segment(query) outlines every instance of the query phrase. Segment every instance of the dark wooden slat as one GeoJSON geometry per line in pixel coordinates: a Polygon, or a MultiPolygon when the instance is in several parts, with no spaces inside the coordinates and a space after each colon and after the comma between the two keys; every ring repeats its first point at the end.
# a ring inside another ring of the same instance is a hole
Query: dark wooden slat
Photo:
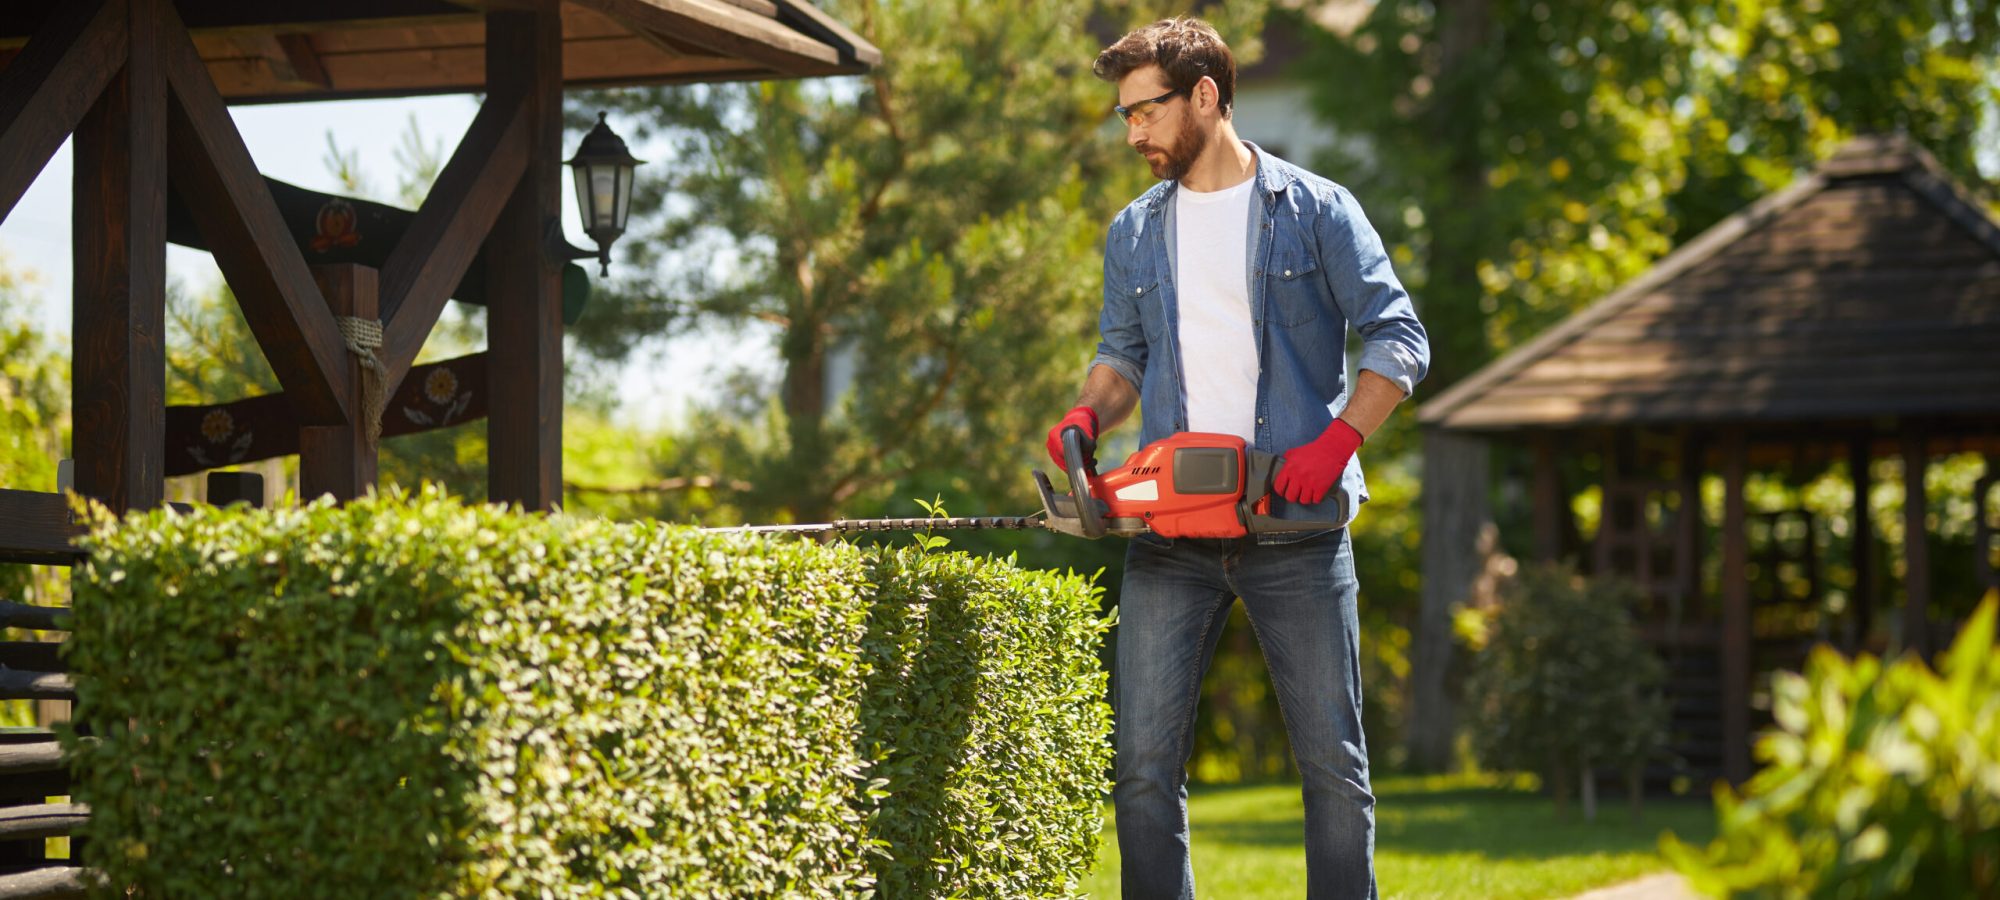
{"type": "Polygon", "coordinates": [[[297,408],[300,420],[316,424],[346,424],[351,412],[331,384],[336,372],[345,372],[345,348],[336,327],[268,189],[183,26],[169,8],[162,17],[162,61],[173,91],[169,147],[176,195],[188,207],[241,306],[247,322],[276,375],[297,408]]]}
{"type": "Polygon", "coordinates": [[[112,79],[76,129],[74,147],[73,214],[73,333],[72,380],[76,490],[120,512],[157,506],[163,498],[162,444],[165,370],[163,338],[165,293],[165,178],[166,87],[158,71],[156,2],[133,2],[126,26],[132,48],[124,68],[112,79]]]}
{"type": "Polygon", "coordinates": [[[75,700],[74,684],[67,674],[33,671],[0,669],[0,699],[75,700]]]}
{"type": "Polygon", "coordinates": [[[400,243],[385,262],[380,275],[380,308],[385,325],[385,346],[381,354],[388,369],[390,386],[399,385],[433,328],[451,289],[457,285],[520,178],[527,162],[529,123],[523,96],[489,95],[451,158],[444,167],[400,243]]]}
{"type": "Polygon", "coordinates": [[[88,819],[89,811],[87,805],[72,803],[49,803],[27,806],[0,808],[0,840],[14,840],[59,837],[71,834],[88,819]]]}
{"type": "Polygon", "coordinates": [[[0,875],[0,900],[68,900],[86,897],[90,885],[94,883],[95,871],[71,866],[48,866],[25,871],[0,875]]]}
{"type": "Polygon", "coordinates": [[[53,155],[123,64],[126,54],[126,3],[101,0],[81,0],[61,5],[36,31],[33,40],[0,71],[0,220],[4,220],[53,155]]]}
{"type": "Polygon", "coordinates": [[[488,498],[495,502],[519,504],[530,510],[549,510],[562,500],[562,265],[545,248],[547,223],[560,221],[562,178],[561,118],[563,53],[560,12],[556,0],[538,0],[534,12],[497,12],[488,16],[487,41],[489,89],[494,96],[524,96],[528,151],[526,166],[489,240],[488,267],[489,386],[508,401],[490,408],[488,431],[488,498]]]}
{"type": "MultiPolygon", "coordinates": [[[[359,360],[351,356],[338,388],[348,395],[350,405],[357,413],[352,425],[306,427],[300,430],[300,498],[307,501],[328,494],[343,502],[356,499],[375,487],[377,479],[377,452],[366,436],[368,414],[364,401],[364,372],[359,360]]],[[[334,315],[373,320],[378,319],[378,286],[376,269],[352,265],[326,265],[314,267],[313,274],[334,315]]]]}
{"type": "Polygon", "coordinates": [[[0,641],[0,668],[56,673],[67,672],[70,668],[61,655],[62,641],[0,641]]]}
{"type": "MultiPolygon", "coordinates": [[[[169,407],[166,412],[166,473],[172,477],[225,466],[300,453],[300,431],[303,425],[294,414],[286,394],[280,393],[220,404],[169,407]]],[[[414,367],[386,404],[383,426],[384,438],[450,427],[487,417],[489,401],[485,352],[414,367]]]]}
{"type": "Polygon", "coordinates": [[[0,627],[34,630],[68,630],[68,619],[70,612],[69,608],[36,606],[12,602],[0,602],[0,627]]]}
{"type": "Polygon", "coordinates": [[[1930,461],[1926,438],[1921,430],[1905,427],[1901,443],[1901,455],[1903,464],[1904,520],[1905,601],[1901,624],[1903,646],[1921,655],[1929,655],[1929,609],[1931,598],[1931,574],[1925,476],[1930,461]]]}
{"type": "Polygon", "coordinates": [[[15,562],[44,562],[54,564],[67,564],[76,558],[77,552],[70,542],[79,530],[70,522],[68,498],[62,494],[6,489],[0,489],[0,560],[15,562]]]}
{"type": "Polygon", "coordinates": [[[1724,774],[1733,784],[1742,784],[1750,776],[1750,679],[1749,656],[1751,633],[1748,590],[1745,481],[1747,477],[1746,440],[1742,430],[1733,430],[1725,435],[1723,551],[1721,575],[1722,597],[1722,619],[1718,651],[1721,660],[1724,774]]]}

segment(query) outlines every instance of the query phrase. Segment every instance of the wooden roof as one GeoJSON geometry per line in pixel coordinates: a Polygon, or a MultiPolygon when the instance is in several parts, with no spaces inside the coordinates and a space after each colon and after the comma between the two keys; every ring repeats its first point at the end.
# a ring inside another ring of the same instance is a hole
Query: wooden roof
{"type": "Polygon", "coordinates": [[[1641,277],[1483,368],[1419,409],[1420,423],[1456,429],[1483,430],[1604,425],[1851,420],[1885,416],[1994,416],[2000,413],[2000,227],[1945,176],[1929,153],[1900,136],[1858,138],[1801,181],[1719,223],[1663,260],[1641,277]]]}
{"type": "MultiPolygon", "coordinates": [[[[276,102],[467,92],[485,90],[484,12],[506,6],[505,0],[175,0],[222,95],[231,103],[276,102]]],[[[564,82],[569,88],[804,77],[861,72],[881,62],[880,51],[803,0],[566,0],[562,3],[564,82]]],[[[0,69],[13,57],[60,0],[0,3],[0,69]]]]}

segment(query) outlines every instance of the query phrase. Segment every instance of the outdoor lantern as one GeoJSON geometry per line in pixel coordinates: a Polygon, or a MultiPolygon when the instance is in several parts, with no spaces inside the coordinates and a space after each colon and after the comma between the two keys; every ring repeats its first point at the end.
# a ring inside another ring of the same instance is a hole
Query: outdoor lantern
{"type": "Polygon", "coordinates": [[[574,155],[567,163],[573,170],[579,211],[586,233],[597,243],[602,275],[608,275],[609,248],[625,229],[632,193],[634,170],[641,161],[631,155],[625,142],[607,126],[604,112],[600,112],[599,121],[584,137],[574,155]]]}

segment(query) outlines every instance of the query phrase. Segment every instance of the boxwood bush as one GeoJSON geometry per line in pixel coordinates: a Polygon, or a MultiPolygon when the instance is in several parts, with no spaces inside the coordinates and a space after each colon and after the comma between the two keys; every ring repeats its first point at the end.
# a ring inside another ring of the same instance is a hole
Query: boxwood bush
{"type": "Polygon", "coordinates": [[[1827,646],[1813,650],[1803,674],[1779,673],[1773,683],[1775,728],[1761,737],[1756,749],[1764,767],[1737,792],[1722,784],[1716,790],[1719,837],[1704,849],[1666,837],[1662,849],[1697,889],[1712,895],[1773,898],[2000,897],[2000,653],[1995,653],[1995,622],[2000,593],[1989,594],[1934,671],[1912,654],[1886,663],[1866,654],[1849,660],[1827,646]]]}
{"type": "Polygon", "coordinates": [[[918,548],[864,549],[468,507],[429,492],[267,511],[205,509],[96,521],[77,585],[69,658],[78,680],[82,732],[67,734],[79,799],[91,805],[88,854],[116,895],[231,897],[1069,896],[1094,857],[1110,726],[1095,649],[1105,627],[1088,581],[918,548]]]}

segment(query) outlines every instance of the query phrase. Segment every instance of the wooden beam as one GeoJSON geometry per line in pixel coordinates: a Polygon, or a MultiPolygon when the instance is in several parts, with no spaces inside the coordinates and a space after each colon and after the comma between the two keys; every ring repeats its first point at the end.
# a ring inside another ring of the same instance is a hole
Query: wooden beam
{"type": "Polygon", "coordinates": [[[1723,472],[1725,483],[1724,515],[1722,541],[1723,556],[1721,573],[1722,617],[1720,633],[1723,775],[1733,784],[1741,784],[1750,777],[1750,656],[1752,623],[1749,609],[1747,507],[1745,488],[1747,477],[1747,442],[1741,429],[1732,429],[1725,435],[1723,472]]]}
{"type": "Polygon", "coordinates": [[[73,321],[72,392],[75,489],[118,512],[155,507],[163,500],[165,245],[166,119],[167,91],[157,50],[164,0],[130,0],[126,32],[130,44],[125,66],[110,81],[75,131],[73,193],[73,321]]]}
{"type": "MultiPolygon", "coordinates": [[[[191,31],[264,34],[280,31],[296,31],[349,27],[411,26],[465,20],[467,10],[444,0],[340,0],[336,2],[247,2],[243,0],[175,0],[179,18],[191,31]]],[[[61,2],[0,4],[0,43],[33,33],[49,15],[49,8],[69,5],[69,0],[61,2]]]]}
{"type": "Polygon", "coordinates": [[[491,407],[488,430],[488,489],[491,502],[516,503],[530,510],[552,510],[562,499],[562,263],[548,252],[546,238],[562,213],[562,20],[557,0],[538,0],[533,12],[494,12],[488,16],[487,41],[489,92],[495,96],[522,96],[528,154],[522,174],[488,242],[488,286],[489,386],[506,401],[491,407]]]}
{"type": "MultiPolygon", "coordinates": [[[[296,454],[301,450],[300,436],[303,426],[286,394],[278,393],[219,404],[168,407],[166,414],[166,475],[180,476],[225,466],[296,454]]],[[[385,438],[435,430],[485,418],[488,411],[487,356],[484,352],[414,367],[387,402],[382,430],[385,438]]]]}
{"type": "Polygon", "coordinates": [[[711,49],[719,54],[755,61],[787,74],[797,74],[814,63],[835,67],[841,62],[837,50],[773,20],[737,7],[705,0],[569,0],[576,6],[590,9],[621,22],[636,33],[650,32],[673,37],[711,49]]]}
{"type": "MultiPolygon", "coordinates": [[[[300,498],[306,502],[329,494],[341,502],[354,500],[373,490],[377,482],[378,448],[367,436],[367,409],[364,401],[366,379],[375,376],[365,371],[358,358],[349,353],[348,371],[340,386],[356,413],[354,424],[339,426],[310,426],[300,430],[300,498]]],[[[334,315],[379,320],[377,271],[371,268],[350,264],[314,266],[314,276],[334,315]]]]}
{"type": "Polygon", "coordinates": [[[1905,423],[1902,437],[1904,538],[1906,600],[1902,620],[1903,646],[1921,655],[1929,655],[1928,614],[1931,598],[1929,540],[1925,480],[1929,460],[1926,438],[1920,427],[1905,423]]]}
{"type": "Polygon", "coordinates": [[[127,52],[127,3],[122,0],[82,0],[60,5],[23,50],[0,71],[0,221],[4,219],[124,63],[127,52]]]}
{"type": "Polygon", "coordinates": [[[169,147],[176,196],[188,207],[242,309],[249,326],[275,374],[297,406],[301,420],[310,424],[347,425],[352,414],[343,395],[332,387],[335,379],[347,371],[346,351],[338,330],[276,205],[184,27],[168,7],[162,17],[162,59],[173,94],[169,147]]]}
{"type": "Polygon", "coordinates": [[[276,35],[275,39],[298,82],[324,88],[331,88],[333,84],[328,74],[309,34],[293,33],[276,35]]]}
{"type": "Polygon", "coordinates": [[[436,181],[400,242],[382,266],[380,306],[385,326],[383,357],[392,387],[400,384],[429,335],[452,289],[457,285],[520,180],[527,161],[530,124],[526,98],[517,93],[509,95],[490,94],[436,181]]]}
{"type": "MultiPolygon", "coordinates": [[[[70,522],[68,497],[59,493],[0,489],[0,561],[54,564],[69,564],[77,558],[79,552],[70,543],[80,530],[70,522]]],[[[32,627],[8,621],[12,627],[32,627]]]]}

